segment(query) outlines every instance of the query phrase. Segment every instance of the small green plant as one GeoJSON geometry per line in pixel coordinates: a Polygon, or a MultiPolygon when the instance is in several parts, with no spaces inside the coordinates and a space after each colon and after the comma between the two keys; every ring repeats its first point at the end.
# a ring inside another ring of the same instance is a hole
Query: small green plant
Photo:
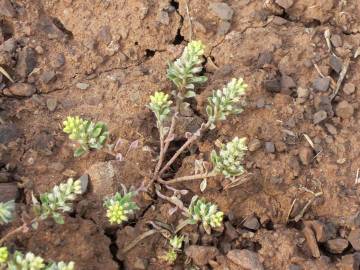
{"type": "Polygon", "coordinates": [[[224,213],[218,210],[217,205],[209,202],[208,203],[194,195],[190,204],[188,211],[190,216],[189,221],[190,224],[196,224],[200,222],[207,233],[211,235],[211,228],[217,228],[222,226],[222,224],[224,213]]]}
{"type": "Polygon", "coordinates": [[[182,251],[181,250],[182,244],[184,240],[184,238],[185,237],[181,236],[180,237],[176,235],[170,239],[169,242],[170,247],[169,250],[160,258],[162,259],[167,262],[167,263],[172,264],[176,261],[178,252],[182,251]]]}
{"type": "Polygon", "coordinates": [[[208,98],[208,104],[206,108],[207,113],[210,124],[210,129],[215,128],[215,122],[220,121],[226,120],[226,117],[233,114],[238,114],[243,111],[243,107],[245,103],[242,97],[245,95],[247,87],[242,78],[238,79],[233,78],[222,90],[218,90],[214,91],[212,96],[208,98]]]}
{"type": "Polygon", "coordinates": [[[195,96],[194,87],[195,89],[195,84],[203,83],[207,81],[207,77],[198,75],[202,70],[203,55],[205,50],[204,44],[200,41],[191,41],[186,47],[183,52],[180,58],[174,62],[169,64],[167,72],[167,77],[175,84],[179,91],[177,94],[178,97],[182,99],[185,97],[189,98],[195,96]]]}
{"type": "Polygon", "coordinates": [[[0,269],[17,270],[74,270],[74,262],[64,263],[66,262],[54,262],[46,263],[44,259],[39,256],[37,256],[30,252],[28,252],[24,255],[22,252],[16,251],[11,255],[6,247],[0,247],[0,269]]]}
{"type": "Polygon", "coordinates": [[[72,210],[72,201],[75,200],[77,195],[81,194],[81,184],[79,179],[75,181],[70,177],[67,182],[55,186],[51,192],[40,194],[40,201],[33,196],[33,209],[35,213],[39,220],[43,220],[51,216],[57,224],[64,224],[62,213],[68,212],[72,210]]]}
{"type": "Polygon", "coordinates": [[[78,116],[74,117],[69,116],[63,123],[64,126],[63,131],[68,134],[70,139],[75,141],[80,145],[74,152],[74,156],[77,157],[84,155],[92,149],[101,149],[104,145],[108,137],[109,133],[106,124],[99,122],[95,123],[87,120],[82,119],[78,116]]]}
{"type": "Polygon", "coordinates": [[[127,192],[124,188],[124,195],[121,195],[121,194],[117,192],[114,196],[107,198],[104,201],[104,206],[106,209],[106,215],[108,218],[110,223],[113,224],[120,224],[123,222],[128,220],[129,215],[133,215],[134,211],[139,209],[135,202],[133,202],[133,198],[136,194],[136,192],[127,192]]]}
{"type": "Polygon", "coordinates": [[[223,174],[227,178],[233,178],[240,175],[244,173],[244,169],[242,165],[243,159],[245,155],[245,151],[247,150],[246,142],[246,138],[241,138],[235,137],[233,140],[222,146],[221,150],[220,150],[219,154],[214,150],[212,151],[211,156],[211,160],[214,166],[214,171],[223,174]]]}
{"type": "Polygon", "coordinates": [[[4,203],[0,202],[0,224],[4,224],[9,223],[12,219],[13,212],[15,208],[15,204],[14,200],[10,200],[10,201],[4,203]]]}

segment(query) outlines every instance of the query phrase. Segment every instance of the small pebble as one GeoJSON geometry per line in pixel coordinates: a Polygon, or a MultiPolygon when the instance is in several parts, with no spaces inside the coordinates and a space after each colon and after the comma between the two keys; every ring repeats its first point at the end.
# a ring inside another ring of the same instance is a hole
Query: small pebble
{"type": "Polygon", "coordinates": [[[274,153],[275,151],[275,146],[273,142],[265,142],[265,151],[268,153],[274,153]]]}
{"type": "Polygon", "coordinates": [[[313,115],[313,120],[314,124],[318,124],[325,120],[327,117],[327,112],[323,110],[321,110],[317,112],[313,115]]]}
{"type": "Polygon", "coordinates": [[[327,91],[330,85],[330,79],[328,78],[324,78],[318,77],[320,78],[316,78],[313,82],[313,88],[318,91],[323,92],[327,91]]]}
{"type": "Polygon", "coordinates": [[[84,90],[88,89],[90,85],[86,83],[80,83],[82,82],[78,83],[77,82],[76,87],[79,89],[84,90]]]}
{"type": "Polygon", "coordinates": [[[330,65],[333,70],[337,73],[340,74],[340,73],[342,69],[343,64],[341,59],[336,56],[332,54],[330,57],[330,65]]]}
{"type": "Polygon", "coordinates": [[[330,39],[333,46],[337,48],[337,47],[341,47],[343,44],[343,42],[340,35],[336,34],[334,34],[330,37],[332,38],[330,39]]]}
{"type": "Polygon", "coordinates": [[[353,116],[354,110],[354,109],[352,105],[345,100],[343,100],[337,105],[335,111],[337,116],[338,116],[344,119],[348,119],[353,116]]]}
{"type": "Polygon", "coordinates": [[[46,100],[46,104],[48,109],[52,112],[55,111],[55,110],[57,106],[57,99],[55,98],[50,98],[46,100]]]}
{"type": "Polygon", "coordinates": [[[346,83],[343,88],[343,90],[345,94],[350,95],[354,93],[356,89],[355,85],[351,83],[346,83]]]}

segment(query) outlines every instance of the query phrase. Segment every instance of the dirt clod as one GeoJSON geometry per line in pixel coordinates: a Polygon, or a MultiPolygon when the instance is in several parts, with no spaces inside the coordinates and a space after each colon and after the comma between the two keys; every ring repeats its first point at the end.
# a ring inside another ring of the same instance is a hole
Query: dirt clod
{"type": "Polygon", "coordinates": [[[234,263],[239,266],[247,270],[263,270],[264,268],[261,262],[260,261],[258,254],[249,250],[245,249],[240,250],[236,249],[237,250],[232,250],[228,252],[227,257],[229,259],[234,263]]]}
{"type": "Polygon", "coordinates": [[[355,250],[360,251],[360,229],[356,229],[351,231],[348,237],[348,239],[350,243],[355,250]]]}
{"type": "Polygon", "coordinates": [[[3,93],[8,96],[31,97],[36,91],[36,89],[33,85],[25,83],[16,83],[10,86],[10,87],[3,90],[3,93]]]}
{"type": "Polygon", "coordinates": [[[335,111],[337,115],[338,116],[344,119],[348,119],[353,116],[354,110],[354,109],[352,105],[345,100],[343,100],[337,105],[335,111]]]}
{"type": "Polygon", "coordinates": [[[312,161],[314,156],[313,149],[309,147],[301,147],[299,151],[299,155],[300,161],[301,161],[303,165],[309,165],[312,161]]]}
{"type": "Polygon", "coordinates": [[[326,243],[326,247],[328,251],[334,254],[341,254],[348,246],[348,241],[345,239],[339,238],[335,238],[337,239],[332,239],[327,241],[326,243]]]}
{"type": "Polygon", "coordinates": [[[216,257],[219,253],[218,249],[214,247],[210,246],[205,246],[191,245],[185,249],[185,254],[193,260],[196,265],[201,266],[208,264],[210,260],[211,260],[216,257]]]}
{"type": "Polygon", "coordinates": [[[15,10],[12,5],[10,1],[11,0],[0,0],[0,15],[7,17],[14,17],[16,14],[15,10]]]}
{"type": "Polygon", "coordinates": [[[210,3],[209,6],[210,10],[219,18],[223,20],[231,20],[233,16],[234,12],[232,8],[226,3],[220,2],[213,2],[215,3],[210,3]]]}

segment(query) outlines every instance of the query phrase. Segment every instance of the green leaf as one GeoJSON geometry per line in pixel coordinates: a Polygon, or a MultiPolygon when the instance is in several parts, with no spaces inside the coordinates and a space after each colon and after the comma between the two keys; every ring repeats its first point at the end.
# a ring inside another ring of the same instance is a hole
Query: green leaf
{"type": "Polygon", "coordinates": [[[64,219],[62,215],[56,212],[52,214],[52,217],[57,224],[63,224],[65,223],[64,219]]]}
{"type": "Polygon", "coordinates": [[[185,98],[192,98],[196,96],[196,95],[195,91],[187,91],[185,95],[185,98]]]}
{"type": "Polygon", "coordinates": [[[77,148],[74,152],[74,157],[79,157],[85,154],[87,152],[81,147],[77,148]]]}

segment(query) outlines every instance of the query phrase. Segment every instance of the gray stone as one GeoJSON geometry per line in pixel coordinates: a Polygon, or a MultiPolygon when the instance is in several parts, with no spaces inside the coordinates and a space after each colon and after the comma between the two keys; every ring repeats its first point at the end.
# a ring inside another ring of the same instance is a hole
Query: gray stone
{"type": "Polygon", "coordinates": [[[42,31],[46,34],[49,39],[56,39],[61,40],[65,38],[67,36],[55,25],[54,21],[50,18],[45,16],[41,16],[40,19],[39,26],[42,31]]]}
{"type": "Polygon", "coordinates": [[[207,246],[191,245],[185,249],[185,254],[193,260],[195,264],[199,266],[203,266],[209,263],[209,261],[215,258],[219,253],[218,249],[212,246],[207,246]]]}
{"type": "Polygon", "coordinates": [[[281,78],[281,82],[280,80],[282,90],[283,90],[287,91],[291,89],[296,88],[296,84],[294,80],[289,76],[285,75],[284,74],[281,78]]]}
{"type": "Polygon", "coordinates": [[[337,34],[333,34],[332,36],[331,34],[331,39],[330,39],[333,46],[337,48],[337,47],[341,47],[343,44],[343,42],[341,36],[337,34]]]}
{"type": "Polygon", "coordinates": [[[24,78],[35,68],[37,63],[35,50],[31,48],[23,48],[18,54],[18,58],[17,63],[15,68],[16,72],[19,76],[19,77],[24,78]]]}
{"type": "Polygon", "coordinates": [[[80,83],[82,82],[78,83],[77,82],[76,87],[79,89],[84,90],[88,89],[90,85],[86,83],[80,83]]]}
{"type": "Polygon", "coordinates": [[[232,262],[246,270],[263,270],[264,268],[261,262],[260,261],[258,254],[249,250],[245,249],[239,250],[240,249],[235,249],[228,252],[227,257],[232,262]]]}
{"type": "Polygon", "coordinates": [[[50,98],[46,100],[46,103],[48,110],[52,112],[55,111],[55,110],[57,106],[57,99],[55,98],[50,98]]]}
{"type": "Polygon", "coordinates": [[[275,1],[277,4],[285,9],[288,9],[293,5],[294,1],[295,0],[275,0],[275,1]]]}
{"type": "Polygon", "coordinates": [[[0,14],[1,16],[10,17],[15,17],[16,13],[14,8],[9,0],[0,0],[0,14]]]}
{"type": "Polygon", "coordinates": [[[21,134],[16,125],[11,123],[7,123],[7,124],[0,125],[0,143],[2,144],[6,144],[10,142],[15,140],[21,136],[21,134]]]}
{"type": "Polygon", "coordinates": [[[343,88],[343,90],[345,94],[350,95],[354,93],[356,89],[355,85],[351,83],[346,83],[343,88]]]}
{"type": "Polygon", "coordinates": [[[313,81],[313,88],[318,91],[323,92],[327,91],[330,85],[330,79],[326,77],[324,78],[319,78],[321,77],[317,78],[313,81]]]}
{"type": "Polygon", "coordinates": [[[210,3],[209,7],[212,12],[218,17],[223,20],[228,20],[228,21],[232,19],[234,12],[232,8],[226,3],[220,2],[213,2],[215,3],[210,3]]]}
{"type": "Polygon", "coordinates": [[[109,195],[113,194],[115,190],[116,174],[116,169],[113,164],[114,163],[110,162],[99,162],[94,164],[88,169],[87,174],[89,175],[90,181],[93,191],[95,195],[102,198],[109,195]]]}
{"type": "Polygon", "coordinates": [[[354,109],[352,105],[350,104],[345,100],[343,100],[337,105],[335,111],[337,116],[338,116],[344,119],[348,119],[351,118],[354,112],[354,109]]]}
{"type": "Polygon", "coordinates": [[[257,66],[258,68],[262,68],[265,64],[269,64],[271,63],[273,58],[273,54],[269,51],[265,51],[261,53],[260,54],[258,59],[257,66]]]}
{"type": "Polygon", "coordinates": [[[327,117],[327,112],[323,110],[321,110],[317,112],[313,115],[313,122],[314,124],[318,124],[325,120],[327,117]]]}
{"type": "Polygon", "coordinates": [[[326,243],[326,247],[328,251],[334,254],[341,254],[348,246],[348,240],[340,238],[335,238],[337,239],[332,239],[327,241],[326,243]]]}
{"type": "Polygon", "coordinates": [[[16,47],[16,42],[15,38],[11,38],[7,40],[4,43],[0,45],[0,51],[3,51],[11,53],[15,51],[16,47]]]}
{"type": "Polygon", "coordinates": [[[158,19],[161,24],[165,25],[169,25],[170,21],[169,15],[168,12],[167,12],[163,10],[161,10],[159,14],[159,18],[158,19]]]}
{"type": "Polygon", "coordinates": [[[63,53],[61,53],[57,54],[54,58],[54,59],[52,63],[52,67],[56,69],[62,67],[65,63],[65,57],[63,53]]]}
{"type": "Polygon", "coordinates": [[[265,151],[268,153],[274,153],[275,151],[275,146],[273,142],[265,142],[265,151]]]}
{"type": "Polygon", "coordinates": [[[242,225],[246,228],[252,230],[258,230],[260,228],[260,224],[258,219],[254,216],[250,216],[250,217],[246,219],[242,225]]]}
{"type": "Polygon", "coordinates": [[[217,35],[222,36],[226,35],[229,31],[231,27],[231,23],[227,21],[220,21],[220,22],[217,29],[217,35]]]}
{"type": "Polygon", "coordinates": [[[48,84],[56,80],[56,73],[52,70],[48,71],[43,72],[41,76],[40,75],[40,79],[44,84],[48,84]]]}
{"type": "Polygon", "coordinates": [[[33,95],[36,91],[36,89],[33,85],[25,83],[15,83],[8,88],[4,89],[4,94],[8,96],[31,97],[29,96],[33,95]]]}
{"type": "Polygon", "coordinates": [[[106,44],[107,46],[112,40],[112,36],[110,30],[110,28],[107,24],[106,26],[102,26],[100,29],[97,38],[98,36],[98,40],[106,44]]]}
{"type": "Polygon", "coordinates": [[[342,69],[343,64],[341,59],[336,56],[332,54],[330,57],[330,65],[333,70],[337,73],[340,74],[340,73],[342,69]]]}
{"type": "Polygon", "coordinates": [[[337,135],[337,131],[336,127],[328,123],[325,123],[325,126],[328,132],[332,135],[337,135]]]}
{"type": "Polygon", "coordinates": [[[236,230],[233,226],[228,220],[226,223],[225,221],[225,234],[230,241],[237,239],[239,236],[238,232],[236,230]]]}
{"type": "Polygon", "coordinates": [[[88,188],[89,179],[89,175],[87,174],[82,175],[79,179],[81,184],[81,194],[87,193],[86,192],[88,188]]]}

